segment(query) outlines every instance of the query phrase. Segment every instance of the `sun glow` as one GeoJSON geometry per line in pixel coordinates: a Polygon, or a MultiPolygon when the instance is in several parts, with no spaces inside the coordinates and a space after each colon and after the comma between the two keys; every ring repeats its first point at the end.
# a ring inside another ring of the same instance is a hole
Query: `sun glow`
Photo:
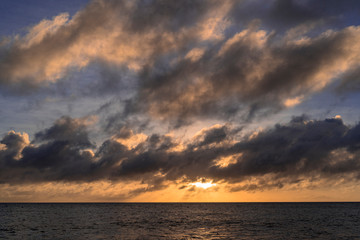
{"type": "Polygon", "coordinates": [[[200,182],[190,183],[191,186],[195,186],[199,188],[207,189],[209,188],[217,185],[216,183],[212,183],[212,181],[208,181],[210,182],[200,182]]]}

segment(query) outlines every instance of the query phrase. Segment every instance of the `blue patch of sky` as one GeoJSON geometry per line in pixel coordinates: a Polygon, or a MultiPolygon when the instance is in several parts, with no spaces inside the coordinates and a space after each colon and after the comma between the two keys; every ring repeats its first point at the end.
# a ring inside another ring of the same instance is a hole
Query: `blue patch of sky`
{"type": "MultiPolygon", "coordinates": [[[[106,109],[107,114],[114,114],[123,110],[123,102],[135,94],[137,84],[137,80],[133,72],[127,69],[95,63],[80,70],[74,71],[69,71],[67,75],[56,83],[45,85],[33,94],[29,93],[25,95],[0,95],[0,114],[2,118],[0,120],[0,137],[12,129],[18,132],[27,132],[31,139],[35,133],[51,126],[55,120],[65,115],[74,118],[79,118],[87,116],[100,114],[97,110],[103,105],[110,102],[112,106],[106,109]]],[[[95,125],[91,130],[97,130],[101,126],[95,125]]],[[[95,135],[100,139],[106,136],[95,135]]]]}
{"type": "Polygon", "coordinates": [[[25,32],[28,27],[34,25],[38,23],[44,19],[52,19],[53,17],[65,12],[69,13],[72,17],[79,9],[83,9],[89,1],[85,0],[30,0],[0,0],[0,14],[1,18],[0,25],[0,36],[9,36],[21,33],[21,31],[25,32]]]}
{"type": "Polygon", "coordinates": [[[341,79],[337,79],[337,80],[321,91],[317,92],[313,94],[307,98],[300,104],[286,111],[291,115],[300,115],[304,113],[308,115],[312,118],[318,119],[322,119],[334,117],[337,115],[341,116],[345,124],[349,124],[353,125],[359,122],[360,118],[359,111],[360,113],[360,96],[358,92],[348,92],[340,93],[336,92],[336,87],[338,83],[341,79]]]}

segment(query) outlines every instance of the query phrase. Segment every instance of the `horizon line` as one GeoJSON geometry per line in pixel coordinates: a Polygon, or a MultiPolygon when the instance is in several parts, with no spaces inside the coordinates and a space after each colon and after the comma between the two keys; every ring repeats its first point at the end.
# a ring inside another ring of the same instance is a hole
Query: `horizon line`
{"type": "Polygon", "coordinates": [[[17,202],[13,201],[15,202],[0,202],[0,204],[189,204],[200,204],[198,203],[205,204],[214,204],[212,203],[224,204],[245,203],[243,204],[254,203],[360,203],[360,201],[286,201],[282,202],[276,201],[265,201],[233,202],[198,202],[194,201],[188,202],[127,202],[125,201],[121,202],[121,201],[117,202],[111,201],[113,202],[105,202],[107,201],[97,202],[84,202],[65,202],[67,201],[61,202],[44,202],[28,202],[30,201],[24,202],[17,202]]]}

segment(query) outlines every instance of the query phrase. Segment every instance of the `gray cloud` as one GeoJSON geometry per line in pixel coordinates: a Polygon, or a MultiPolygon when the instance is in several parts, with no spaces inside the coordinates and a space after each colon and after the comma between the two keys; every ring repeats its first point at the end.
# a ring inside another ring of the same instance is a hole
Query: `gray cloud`
{"type": "MultiPolygon", "coordinates": [[[[237,131],[231,131],[230,127],[218,126],[205,130],[187,145],[179,150],[171,150],[179,146],[180,142],[168,136],[153,135],[140,142],[135,147],[130,148],[115,139],[106,140],[93,154],[87,147],[93,147],[87,139],[84,133],[86,126],[76,119],[62,118],[56,122],[54,126],[41,132],[36,135],[37,144],[31,144],[19,135],[12,132],[5,136],[1,142],[4,146],[0,152],[2,166],[0,175],[2,183],[13,183],[59,181],[78,181],[85,182],[105,179],[113,181],[134,180],[140,180],[149,184],[149,189],[161,189],[164,181],[176,181],[185,177],[185,181],[195,181],[200,178],[209,178],[215,181],[223,181],[231,183],[242,183],[248,179],[257,179],[255,183],[235,187],[231,191],[242,190],[253,191],[257,189],[278,187],[301,182],[314,178],[323,179],[334,179],[344,177],[350,182],[360,178],[359,150],[360,146],[360,125],[351,127],[344,125],[341,119],[310,120],[305,116],[301,116],[284,125],[278,125],[254,135],[245,136],[241,140],[233,141],[237,131]],[[235,160],[224,165],[217,164],[221,159],[231,157],[235,160]]],[[[141,192],[145,189],[137,189],[141,192]]]]}
{"type": "MultiPolygon", "coordinates": [[[[145,63],[149,63],[159,55],[166,54],[183,46],[191,39],[196,39],[196,33],[192,26],[203,20],[207,12],[219,5],[216,1],[192,1],[177,3],[169,3],[165,1],[126,1],[98,0],[90,3],[71,18],[66,14],[61,14],[50,20],[44,20],[30,29],[28,35],[15,37],[10,43],[4,44],[0,50],[0,85],[16,92],[27,92],[31,89],[61,80],[70,71],[80,69],[96,61],[105,62],[131,68],[138,68],[145,63]],[[181,33],[179,29],[185,29],[181,33]]],[[[109,84],[106,89],[101,89],[107,91],[112,88],[109,84]]],[[[116,81],[110,81],[116,85],[116,81]]]]}
{"type": "Polygon", "coordinates": [[[341,75],[341,80],[339,84],[337,85],[336,90],[337,93],[342,94],[349,92],[356,92],[360,90],[360,68],[358,67],[346,73],[342,76],[341,75]]]}
{"type": "Polygon", "coordinates": [[[216,117],[214,118],[229,119],[239,113],[249,119],[264,111],[273,112],[298,103],[309,95],[320,90],[334,79],[341,72],[347,72],[358,63],[351,61],[353,57],[358,59],[358,53],[350,50],[347,45],[359,37],[358,28],[348,28],[341,31],[328,33],[300,42],[295,39],[290,40],[284,39],[275,41],[272,34],[251,26],[229,39],[219,48],[210,48],[196,61],[185,58],[175,65],[164,69],[163,64],[151,69],[144,70],[141,76],[141,86],[136,101],[131,102],[133,111],[146,111],[154,117],[161,119],[180,119],[186,123],[186,119],[216,117]]]}
{"type": "Polygon", "coordinates": [[[260,1],[192,1],[170,2],[158,0],[144,1],[127,1],[99,0],[90,3],[71,18],[66,14],[61,14],[50,20],[44,20],[31,28],[26,36],[19,36],[2,45],[0,52],[0,82],[3,94],[11,92],[46,95],[88,97],[108,95],[118,96],[124,106],[123,112],[109,117],[106,129],[121,128],[130,114],[142,114],[145,119],[165,120],[175,127],[191,123],[194,118],[236,119],[250,120],[257,116],[263,116],[296,104],[315,92],[319,91],[341,74],[347,74],[356,66],[360,53],[355,48],[349,49],[350,44],[358,41],[360,35],[358,27],[346,27],[346,13],[353,13],[359,4],[353,1],[343,1],[334,7],[336,1],[330,1],[326,4],[316,1],[277,0],[264,2],[260,1]],[[93,70],[96,74],[76,76],[71,74],[82,69],[93,70]],[[336,25],[331,20],[343,21],[342,25],[336,25]]]}
{"type": "Polygon", "coordinates": [[[240,24],[246,24],[252,21],[254,18],[263,20],[265,27],[269,29],[274,29],[279,32],[285,31],[292,27],[302,24],[321,21],[327,27],[341,28],[347,25],[347,18],[352,17],[359,13],[359,2],[355,0],[347,0],[339,2],[335,0],[325,1],[311,0],[307,1],[295,0],[271,0],[266,2],[259,0],[246,0],[237,2],[230,14],[233,19],[240,24]]]}
{"type": "Polygon", "coordinates": [[[53,141],[61,141],[69,143],[73,147],[77,146],[80,147],[93,147],[93,145],[90,141],[85,126],[84,121],[77,119],[75,120],[69,117],[63,117],[58,119],[52,127],[41,132],[36,133],[34,142],[53,141]]]}

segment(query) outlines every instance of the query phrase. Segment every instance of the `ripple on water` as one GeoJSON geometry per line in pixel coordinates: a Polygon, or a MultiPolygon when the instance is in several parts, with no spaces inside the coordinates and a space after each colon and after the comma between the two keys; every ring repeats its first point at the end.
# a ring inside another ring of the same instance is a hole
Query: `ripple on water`
{"type": "Polygon", "coordinates": [[[0,239],[33,239],[289,239],[293,238],[302,239],[316,238],[321,239],[360,239],[359,203],[304,203],[282,204],[276,203],[262,204],[258,203],[250,204],[241,203],[225,204],[187,204],[182,204],[0,204],[0,239]]]}

